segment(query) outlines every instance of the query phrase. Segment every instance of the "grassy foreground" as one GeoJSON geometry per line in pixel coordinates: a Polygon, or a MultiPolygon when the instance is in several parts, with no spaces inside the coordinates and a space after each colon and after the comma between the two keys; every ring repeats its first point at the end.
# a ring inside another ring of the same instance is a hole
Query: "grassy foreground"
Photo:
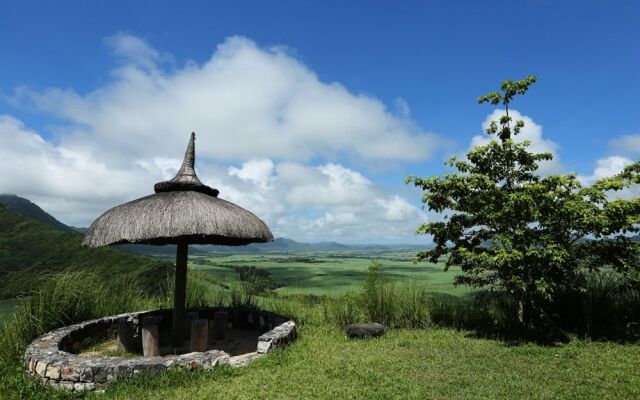
{"type": "Polygon", "coordinates": [[[301,330],[299,340],[290,348],[267,356],[244,368],[193,372],[176,371],[164,376],[149,378],[143,377],[111,386],[105,394],[91,396],[97,399],[111,398],[122,399],[144,398],[155,399],[265,399],[331,398],[376,399],[406,398],[417,399],[521,398],[615,399],[640,397],[640,346],[590,342],[577,340],[557,347],[544,347],[533,345],[509,347],[497,341],[468,338],[463,333],[447,329],[393,330],[380,339],[350,340],[337,328],[308,326],[301,330]]]}
{"type": "Polygon", "coordinates": [[[172,303],[170,286],[164,296],[144,298],[134,283],[100,283],[92,274],[71,272],[50,279],[18,308],[15,314],[0,326],[0,399],[227,399],[429,399],[499,399],[553,399],[557,398],[594,399],[640,399],[640,342],[602,342],[573,338],[561,344],[546,346],[524,342],[516,346],[509,346],[503,341],[476,338],[467,332],[443,327],[449,321],[466,320],[484,312],[484,319],[498,315],[456,298],[457,307],[444,307],[419,286],[411,283],[384,283],[371,269],[357,291],[341,297],[262,295],[249,297],[240,284],[225,289],[210,282],[208,277],[197,271],[190,272],[187,303],[191,305],[233,305],[263,308],[291,317],[299,323],[299,339],[289,348],[272,353],[242,369],[220,368],[193,371],[173,370],[158,376],[140,376],[113,384],[103,393],[80,394],[57,391],[39,386],[28,379],[22,371],[21,358],[27,344],[37,336],[58,326],[123,311],[164,307],[172,303]],[[391,329],[381,338],[349,341],[340,328],[345,322],[377,319],[397,328],[391,329]],[[407,329],[418,325],[423,329],[407,329]]]}

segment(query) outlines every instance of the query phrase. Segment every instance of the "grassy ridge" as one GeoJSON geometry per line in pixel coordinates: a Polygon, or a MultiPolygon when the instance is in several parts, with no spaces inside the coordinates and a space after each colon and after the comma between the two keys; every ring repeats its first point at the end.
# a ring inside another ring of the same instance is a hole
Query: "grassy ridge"
{"type": "Polygon", "coordinates": [[[75,271],[90,270],[107,279],[114,276],[136,279],[145,289],[154,290],[166,275],[174,272],[170,263],[139,256],[135,256],[108,248],[92,249],[80,247],[82,235],[58,230],[40,222],[23,217],[8,210],[4,206],[0,206],[0,298],[8,298],[27,293],[39,285],[42,277],[48,274],[70,269],[75,271]]]}

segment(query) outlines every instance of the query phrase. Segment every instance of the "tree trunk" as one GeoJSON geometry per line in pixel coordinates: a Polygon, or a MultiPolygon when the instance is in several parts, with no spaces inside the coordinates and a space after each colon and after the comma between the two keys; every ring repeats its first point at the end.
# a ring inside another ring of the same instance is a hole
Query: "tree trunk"
{"type": "Polygon", "coordinates": [[[172,343],[174,347],[178,347],[182,346],[184,338],[186,290],[187,270],[188,244],[184,243],[179,243],[177,247],[174,296],[173,322],[172,331],[172,343]]]}
{"type": "Polygon", "coordinates": [[[518,301],[518,319],[519,323],[523,326],[525,325],[524,314],[524,304],[521,296],[520,299],[518,301]]]}
{"type": "Polygon", "coordinates": [[[525,290],[518,291],[516,296],[517,304],[517,311],[518,321],[522,327],[526,326],[528,316],[528,310],[525,310],[526,306],[525,305],[527,291],[525,290]]]}

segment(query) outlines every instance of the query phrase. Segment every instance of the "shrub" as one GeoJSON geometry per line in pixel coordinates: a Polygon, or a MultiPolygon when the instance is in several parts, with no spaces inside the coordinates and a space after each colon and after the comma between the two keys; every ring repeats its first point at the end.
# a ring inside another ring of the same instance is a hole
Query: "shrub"
{"type": "Polygon", "coordinates": [[[360,291],[354,294],[346,294],[334,300],[327,300],[323,308],[324,315],[327,322],[334,323],[340,326],[357,322],[378,322],[393,327],[414,328],[427,326],[429,322],[429,310],[426,291],[414,283],[396,283],[384,272],[382,264],[373,260],[366,273],[360,291]]]}
{"type": "Polygon", "coordinates": [[[340,327],[343,327],[350,324],[364,321],[364,317],[359,300],[355,294],[344,294],[335,299],[327,299],[323,304],[323,314],[324,320],[328,323],[334,324],[340,327]]]}
{"type": "Polygon", "coordinates": [[[236,280],[241,281],[246,283],[248,289],[254,294],[259,294],[268,292],[268,291],[276,289],[278,286],[270,276],[269,271],[258,269],[254,266],[237,266],[233,268],[236,276],[236,280]]]}
{"type": "Polygon", "coordinates": [[[633,340],[640,339],[640,289],[637,282],[623,275],[611,270],[587,272],[583,276],[585,290],[578,291],[569,287],[562,292],[556,306],[556,316],[564,329],[575,333],[582,337],[588,337],[594,339],[633,340]]]}

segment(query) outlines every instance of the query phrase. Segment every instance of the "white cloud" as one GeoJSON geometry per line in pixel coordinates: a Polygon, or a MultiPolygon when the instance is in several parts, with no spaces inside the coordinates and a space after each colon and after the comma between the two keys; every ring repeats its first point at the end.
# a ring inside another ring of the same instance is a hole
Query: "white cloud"
{"type": "Polygon", "coordinates": [[[39,93],[22,87],[15,90],[16,99],[29,102],[64,122],[55,128],[56,143],[52,143],[11,116],[0,116],[0,192],[15,193],[31,199],[67,224],[85,227],[103,211],[118,204],[151,193],[155,182],[171,178],[179,166],[189,132],[196,131],[197,171],[204,182],[221,190],[220,196],[249,209],[267,222],[275,234],[308,241],[337,240],[349,242],[406,241],[413,239],[415,226],[425,218],[418,208],[367,178],[363,173],[343,166],[346,159],[375,169],[386,163],[413,162],[426,159],[438,148],[436,136],[422,130],[410,120],[409,105],[399,98],[392,112],[375,97],[353,93],[338,83],[321,82],[313,71],[281,48],[262,48],[246,38],[232,37],[218,46],[210,59],[201,64],[190,62],[176,69],[172,56],[161,52],[135,36],[119,34],[105,40],[118,60],[111,82],[86,94],[67,89],[50,88],[39,93]]]}
{"type": "MultiPolygon", "coordinates": [[[[517,136],[512,138],[516,141],[521,142],[526,140],[530,141],[529,151],[536,153],[543,153],[547,152],[553,154],[553,160],[540,162],[540,173],[544,175],[561,173],[563,166],[559,160],[558,149],[559,146],[554,142],[543,137],[543,129],[541,125],[535,123],[532,118],[522,114],[516,110],[509,110],[512,121],[523,120],[525,125],[517,136]]],[[[497,140],[495,136],[485,134],[474,136],[471,141],[470,148],[481,145],[486,145],[492,140],[497,140]]],[[[498,120],[504,114],[504,110],[496,109],[490,114],[486,118],[482,125],[483,130],[486,130],[492,120],[498,120]]]]}
{"type": "Polygon", "coordinates": [[[161,53],[149,45],[141,39],[135,36],[121,33],[105,38],[105,44],[110,48],[114,55],[118,57],[126,64],[132,64],[139,67],[150,69],[154,69],[160,63],[172,61],[174,57],[165,53],[161,53]]]}
{"type": "Polygon", "coordinates": [[[23,88],[15,93],[18,98],[32,101],[40,108],[68,121],[65,131],[75,133],[62,135],[61,139],[67,146],[80,143],[114,154],[125,152],[136,157],[169,157],[174,149],[182,145],[185,135],[195,129],[200,140],[199,152],[202,156],[220,161],[242,161],[252,158],[305,161],[320,157],[333,158],[347,156],[369,162],[421,161],[438,148],[437,137],[420,129],[403,115],[395,115],[379,100],[370,96],[352,93],[339,83],[322,83],[312,70],[280,48],[262,48],[244,37],[231,37],[218,46],[211,58],[200,65],[190,61],[182,68],[166,70],[160,65],[163,55],[138,38],[121,33],[108,40],[115,53],[125,60],[124,65],[116,69],[111,83],[85,95],[70,90],[52,89],[37,93],[23,88]]]}
{"type": "Polygon", "coordinates": [[[0,181],[0,192],[20,194],[55,212],[59,217],[75,224],[97,217],[95,213],[101,209],[101,205],[136,194],[144,194],[142,189],[147,177],[143,168],[117,169],[108,167],[91,153],[53,145],[45,140],[37,133],[27,129],[18,119],[5,115],[0,115],[0,170],[2,174],[0,181]]]}
{"type": "MultiPolygon", "coordinates": [[[[347,242],[412,241],[415,226],[425,219],[419,209],[401,197],[391,194],[356,171],[335,163],[312,166],[291,162],[275,163],[272,159],[250,159],[239,166],[223,166],[201,162],[196,166],[202,181],[221,190],[220,197],[236,203],[252,211],[267,222],[276,235],[311,241],[336,240],[347,242]]],[[[18,120],[9,116],[0,116],[0,168],[3,172],[0,182],[0,193],[14,193],[30,199],[67,224],[78,226],[86,226],[103,211],[118,204],[151,193],[154,183],[172,177],[182,162],[177,158],[157,158],[133,160],[119,168],[108,167],[101,159],[101,155],[49,143],[37,133],[28,129],[18,120]]],[[[174,151],[182,154],[182,149],[174,151]]]]}
{"type": "Polygon", "coordinates": [[[403,221],[409,219],[415,219],[416,213],[416,207],[410,204],[404,199],[396,195],[391,198],[385,199],[376,199],[377,204],[383,207],[384,211],[384,219],[390,221],[403,221]]]}
{"type": "Polygon", "coordinates": [[[581,176],[581,180],[586,183],[591,184],[600,179],[612,176],[619,173],[627,166],[633,163],[632,160],[625,157],[614,155],[598,160],[596,168],[594,170],[592,175],[588,176],[581,176]]]}
{"type": "MultiPolygon", "coordinates": [[[[295,207],[335,207],[346,208],[355,206],[367,201],[372,196],[377,195],[380,189],[358,172],[346,168],[340,165],[330,163],[319,167],[302,169],[300,165],[296,166],[289,165],[285,170],[285,174],[292,168],[297,168],[297,173],[308,178],[300,182],[287,193],[286,197],[288,202],[295,207]]],[[[285,175],[285,179],[289,179],[291,176],[285,175]]]]}
{"type": "Polygon", "coordinates": [[[640,134],[630,134],[615,139],[610,141],[609,145],[614,149],[621,152],[631,154],[640,154],[640,134]]]}
{"type": "Polygon", "coordinates": [[[242,164],[242,168],[230,167],[229,170],[229,175],[238,177],[243,180],[252,182],[264,188],[268,185],[269,181],[272,176],[275,166],[272,160],[268,159],[252,159],[242,164]]]}
{"type": "Polygon", "coordinates": [[[419,209],[400,196],[391,194],[365,177],[360,173],[335,163],[311,166],[290,162],[276,163],[274,168],[265,168],[269,174],[251,174],[252,178],[258,175],[260,179],[247,178],[245,172],[257,170],[259,165],[268,166],[270,160],[255,160],[243,164],[241,168],[230,167],[228,175],[218,174],[209,183],[217,180],[222,196],[254,211],[269,222],[276,234],[309,241],[336,240],[347,242],[410,241],[414,239],[415,226],[426,219],[419,209]]]}
{"type": "MultiPolygon", "coordinates": [[[[578,175],[578,180],[584,185],[591,185],[601,179],[615,175],[619,173],[627,166],[633,163],[631,159],[618,155],[614,155],[597,160],[593,173],[590,175],[578,175]]],[[[618,191],[612,191],[608,193],[610,199],[623,198],[627,199],[640,196],[640,185],[634,185],[629,188],[618,191]]]]}
{"type": "Polygon", "coordinates": [[[578,175],[578,178],[583,185],[590,185],[601,179],[615,175],[619,173],[627,166],[633,163],[633,161],[623,156],[614,155],[597,160],[596,165],[591,175],[578,175]]]}

